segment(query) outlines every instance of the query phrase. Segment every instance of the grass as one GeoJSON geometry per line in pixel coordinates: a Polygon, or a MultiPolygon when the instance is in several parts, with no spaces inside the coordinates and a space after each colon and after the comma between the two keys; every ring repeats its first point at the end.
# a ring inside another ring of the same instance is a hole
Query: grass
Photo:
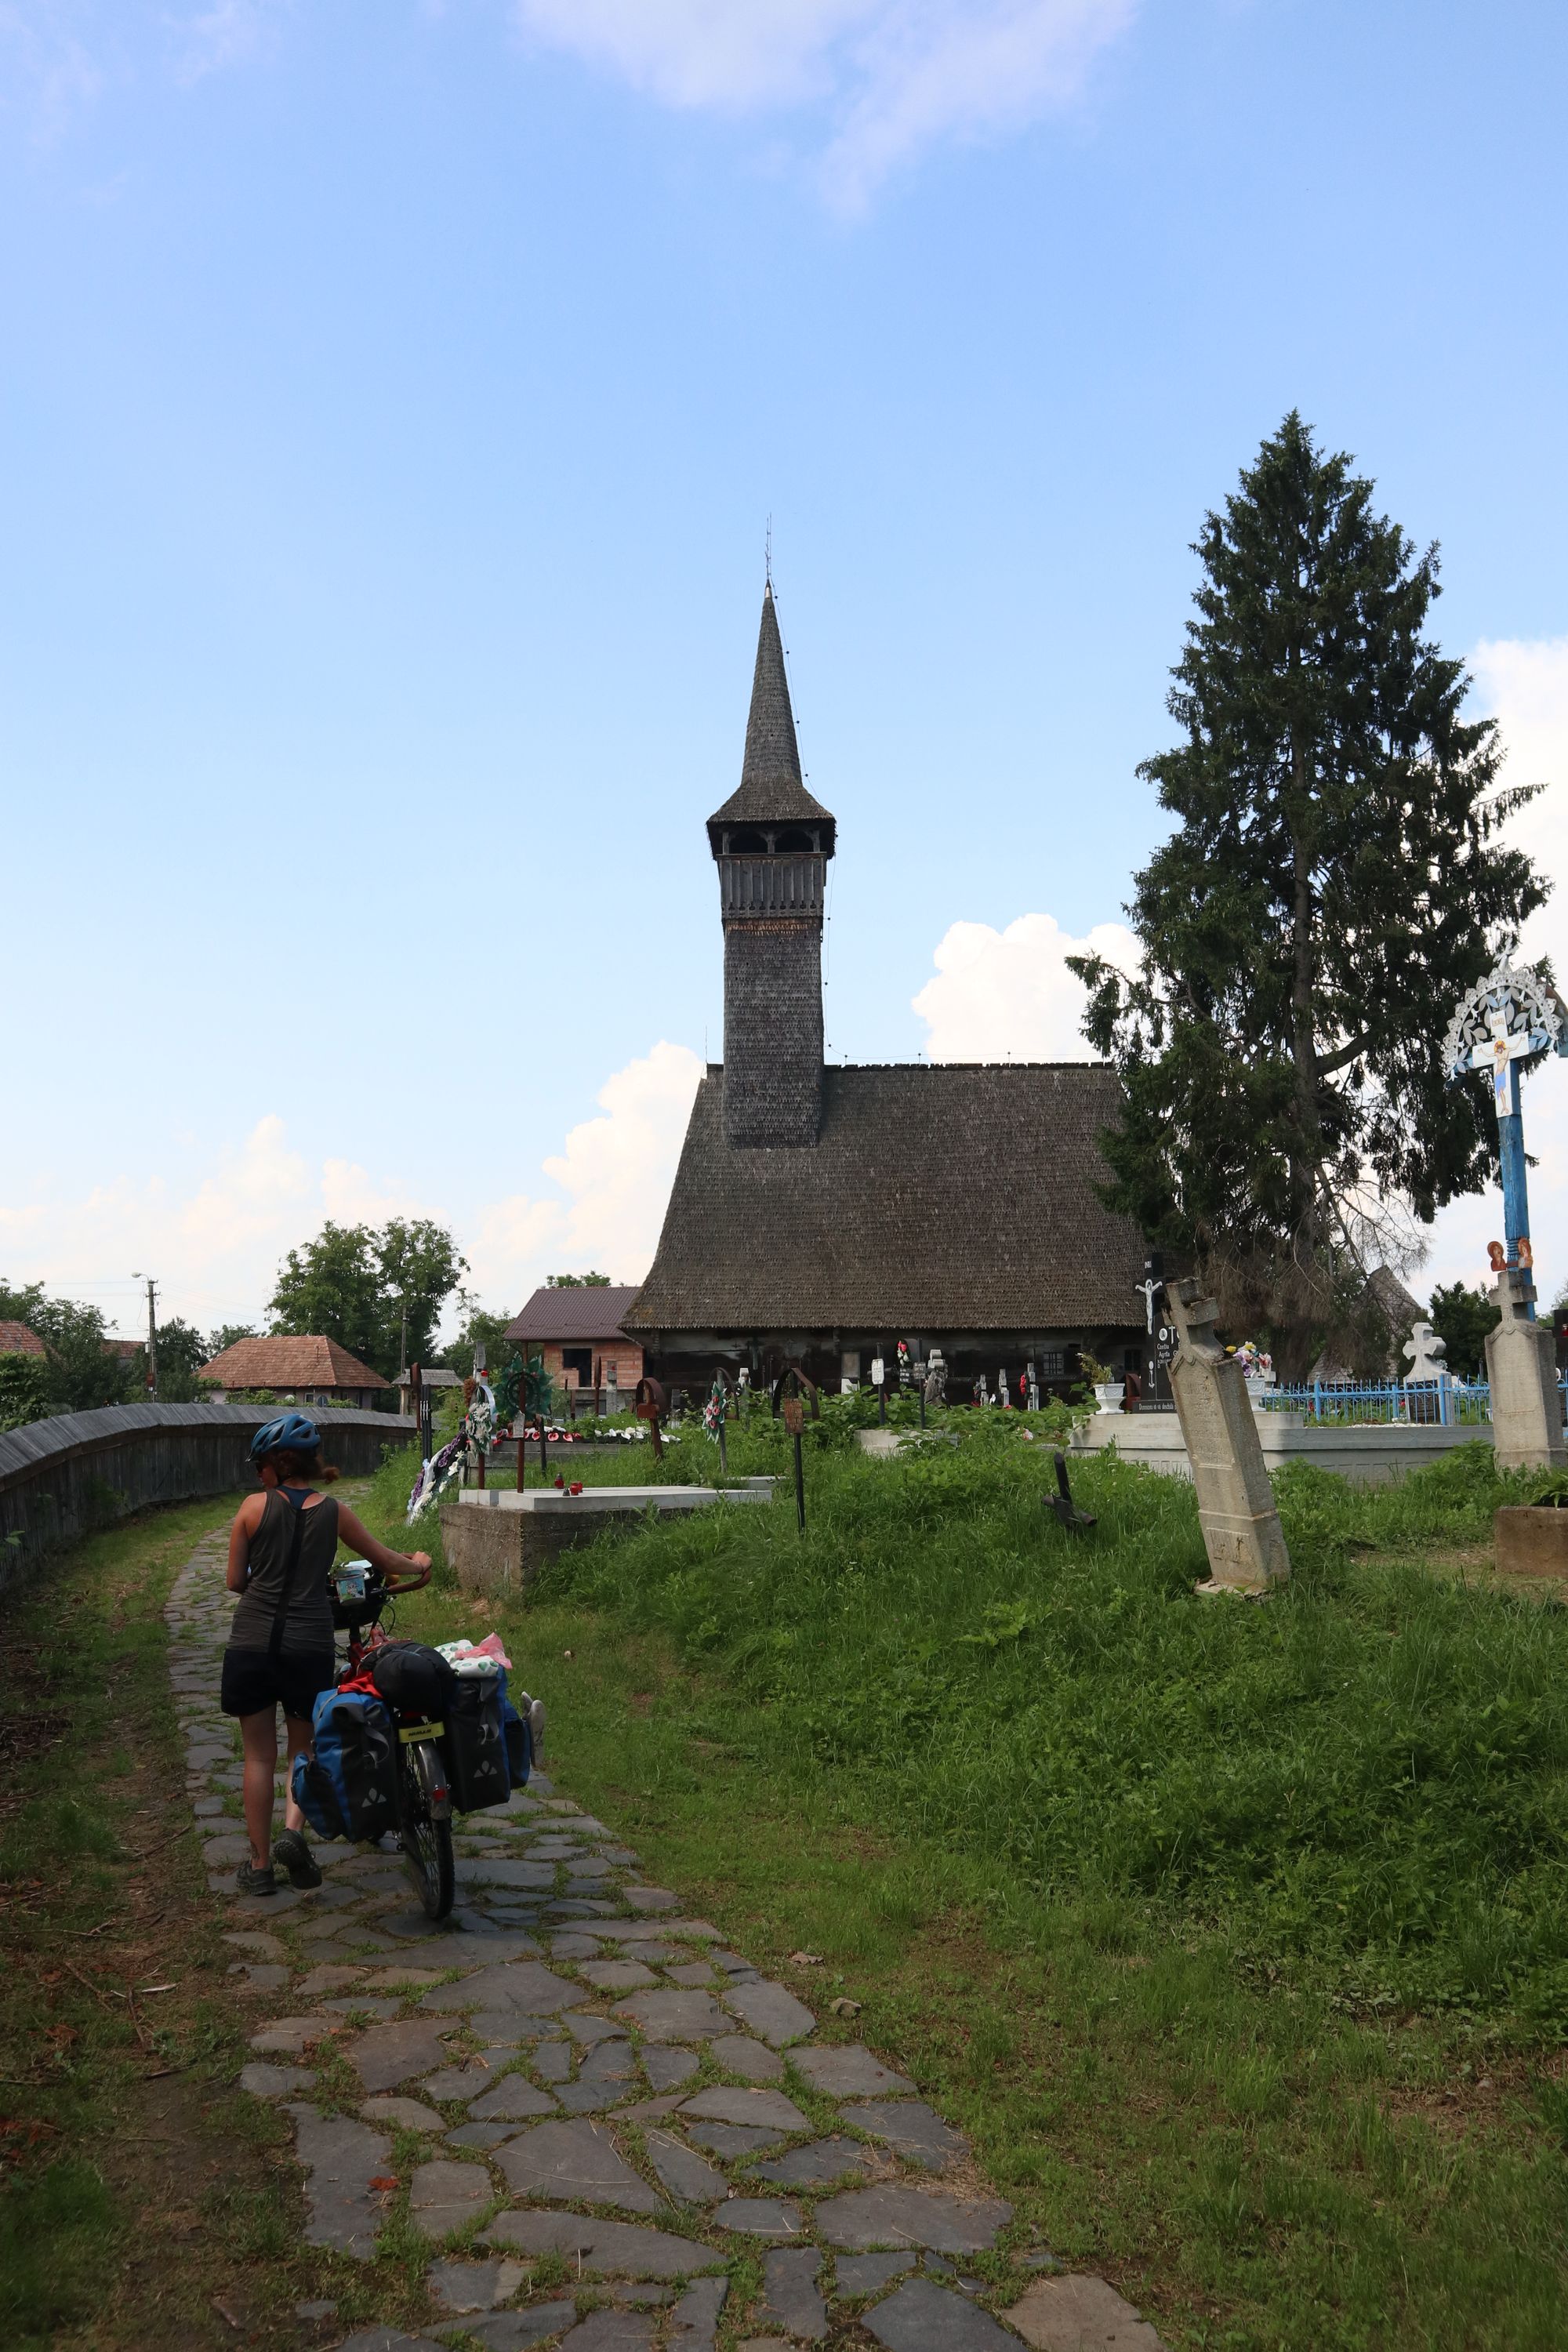
{"type": "MultiPolygon", "coordinates": [[[[626,1831],[648,1864],[821,2005],[840,1991],[865,2004],[854,2031],[910,2064],[971,2133],[988,2175],[1068,2260],[1109,2274],[1182,2346],[1544,2347],[1563,2342],[1568,2108],[1562,2047],[1568,1991],[1568,1621],[1554,1596],[1503,1591],[1479,1561],[1497,1502],[1526,1496],[1531,1481],[1496,1479],[1488,1448],[1464,1448],[1395,1490],[1359,1490],[1303,1469],[1279,1481],[1295,1580],[1266,1606],[1194,1600],[1205,1564],[1191,1490],[1111,1459],[1084,1463],[1073,1484],[1100,1524],[1075,1544],[1040,1507],[1047,1461],[1005,1423],[963,1419],[914,1459],[868,1464],[829,1416],[808,1449],[808,1533],[796,1537],[792,1500],[643,1528],[564,1558],[524,1607],[496,1612],[444,1590],[413,1605],[405,1628],[454,1631],[499,1614],[526,1681],[551,1704],[565,1785],[626,1831]]],[[[786,1465],[783,1438],[766,1423],[731,1444],[731,1471],[786,1465]]],[[[712,1450],[690,1437],[677,1475],[704,1476],[712,1450]]]]}
{"type": "Polygon", "coordinates": [[[279,2352],[302,2341],[294,2303],[324,2294],[336,2299],[343,2327],[395,2311],[416,2324],[425,2312],[421,2262],[356,2263],[301,2246],[302,2197],[285,2120],[234,2087],[258,2004],[236,1991],[221,1907],[207,1887],[185,1787],[183,1741],[170,1696],[163,1608],[173,1579],[199,1539],[232,1515],[236,1497],[149,1513],[46,1563],[7,1595],[0,1617],[0,2314],[6,2352],[178,2352],[239,2343],[279,2352]]]}

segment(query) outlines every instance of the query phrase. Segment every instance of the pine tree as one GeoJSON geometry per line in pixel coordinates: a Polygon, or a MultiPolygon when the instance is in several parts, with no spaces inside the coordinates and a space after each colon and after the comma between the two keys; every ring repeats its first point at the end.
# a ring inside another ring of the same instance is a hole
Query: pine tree
{"type": "MultiPolygon", "coordinates": [[[[1204,572],[1167,706],[1184,740],[1141,767],[1176,829],[1137,876],[1128,912],[1143,953],[1138,971],[1121,975],[1097,957],[1073,961],[1091,993],[1085,1034],[1118,1064],[1126,1101],[1121,1129],[1107,1138],[1110,1199],[1163,1246],[1194,1261],[1232,1328],[1268,1333],[1285,1377],[1301,1377],[1326,1338],[1353,1346],[1368,1267],[1391,1250],[1390,1222],[1428,1221],[1448,1199],[1480,1189],[1496,1170],[1496,1139],[1484,1088],[1446,1084],[1438,1050],[1448,1012],[1547,892],[1527,857],[1498,841],[1499,826],[1536,788],[1495,789],[1501,756],[1494,721],[1461,718],[1468,677],[1423,634],[1439,585],[1436,547],[1419,556],[1401,528],[1373,511],[1373,484],[1352,474],[1349,457],[1321,455],[1308,426],[1292,412],[1194,544],[1204,572]]],[[[1382,1340],[1373,1308],[1363,1348],[1382,1340]]]]}

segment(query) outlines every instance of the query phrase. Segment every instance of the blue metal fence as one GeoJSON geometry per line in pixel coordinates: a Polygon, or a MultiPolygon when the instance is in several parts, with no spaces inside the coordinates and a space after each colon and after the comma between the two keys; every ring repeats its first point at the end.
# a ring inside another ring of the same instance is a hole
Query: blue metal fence
{"type": "MultiPolygon", "coordinates": [[[[1489,1384],[1485,1381],[1468,1383],[1445,1375],[1434,1382],[1363,1382],[1315,1381],[1255,1391],[1256,1402],[1265,1411],[1302,1412],[1308,1420],[1322,1424],[1376,1423],[1451,1426],[1490,1423],[1489,1384]]],[[[1568,1384],[1559,1381],[1559,1391],[1568,1396],[1568,1384]]]]}

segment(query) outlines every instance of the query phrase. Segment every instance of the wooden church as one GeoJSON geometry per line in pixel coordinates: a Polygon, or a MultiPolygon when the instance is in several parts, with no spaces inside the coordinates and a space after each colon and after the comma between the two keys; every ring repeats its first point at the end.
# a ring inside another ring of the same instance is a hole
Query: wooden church
{"type": "Polygon", "coordinates": [[[868,1378],[878,1355],[891,1368],[900,1339],[917,1359],[939,1346],[950,1370],[950,1398],[1006,1371],[1013,1392],[1031,1362],[1043,1391],[1075,1383],[1082,1355],[1136,1370],[1145,1356],[1142,1236],[1096,1196],[1106,1173],[1096,1138],[1117,1117],[1117,1082],[1109,1066],[1091,1063],[825,1066],[821,973],[826,871],[837,846],[835,819],[804,784],[772,584],[764,595],[740,785],[707,822],[724,937],[724,1057],[700,1082],[655,1260],[623,1328],[643,1346],[649,1370],[668,1383],[704,1388],[717,1368],[760,1383],[796,1362],[825,1390],[868,1378]]]}

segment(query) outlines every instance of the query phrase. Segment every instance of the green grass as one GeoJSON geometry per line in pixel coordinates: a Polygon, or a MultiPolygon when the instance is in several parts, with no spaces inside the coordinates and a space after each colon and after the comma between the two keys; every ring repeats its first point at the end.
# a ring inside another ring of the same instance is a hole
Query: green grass
{"type": "MultiPolygon", "coordinates": [[[[1191,1490],[1110,1459],[1084,1462],[1073,1483],[1100,1525],[1075,1543],[1042,1510],[1048,1457],[1005,1423],[953,1417],[960,1438],[892,1465],[866,1463],[827,1425],[807,1450],[808,1533],[796,1536],[792,1500],[647,1527],[563,1559],[524,1607],[500,1612],[523,1678],[552,1706],[562,1780],[633,1837],[649,1867],[783,1971],[799,1947],[824,1956],[791,1979],[819,2004],[842,1990],[866,2004],[853,2029],[910,2065],[971,2133],[988,2174],[1067,2258],[1112,2275],[1174,2343],[1250,2347],[1543,2347],[1562,2344],[1568,2203],[1562,2046],[1568,1991],[1568,1612],[1462,1565],[1531,1481],[1496,1479],[1488,1448],[1465,1448],[1397,1489],[1363,1491],[1300,1470],[1279,1482],[1295,1580],[1265,1605],[1194,1598],[1205,1564],[1191,1490]]],[[[412,1606],[415,1625],[454,1632],[483,1617],[447,1588],[412,1606]]],[[[788,1459],[770,1423],[731,1450],[736,1473],[788,1459]]],[[[712,1455],[689,1440],[682,1475],[706,1475],[712,1455]]]]}

